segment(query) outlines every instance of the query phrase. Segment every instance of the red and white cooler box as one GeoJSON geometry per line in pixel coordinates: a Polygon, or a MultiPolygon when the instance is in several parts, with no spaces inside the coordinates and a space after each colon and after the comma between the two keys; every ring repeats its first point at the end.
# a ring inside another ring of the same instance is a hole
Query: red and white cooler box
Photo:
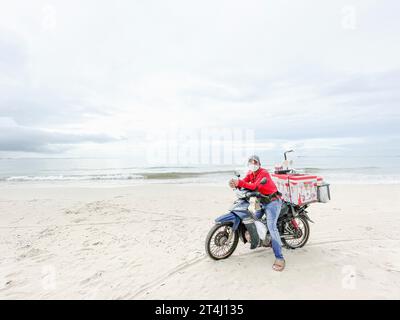
{"type": "Polygon", "coordinates": [[[318,202],[327,203],[330,199],[330,191],[329,184],[324,183],[323,178],[318,176],[301,174],[272,174],[271,176],[277,187],[279,192],[281,192],[285,201],[292,203],[296,205],[301,205],[318,202]]]}

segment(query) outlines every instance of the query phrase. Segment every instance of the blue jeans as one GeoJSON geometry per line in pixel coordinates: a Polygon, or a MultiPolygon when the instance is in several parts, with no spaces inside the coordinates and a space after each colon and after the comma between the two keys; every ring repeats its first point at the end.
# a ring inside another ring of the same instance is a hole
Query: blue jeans
{"type": "Polygon", "coordinates": [[[282,200],[276,200],[271,202],[266,206],[264,208],[267,220],[267,225],[271,238],[272,246],[276,259],[283,259],[282,250],[282,244],[280,235],[277,226],[277,221],[279,217],[281,211],[282,205],[282,200]]]}

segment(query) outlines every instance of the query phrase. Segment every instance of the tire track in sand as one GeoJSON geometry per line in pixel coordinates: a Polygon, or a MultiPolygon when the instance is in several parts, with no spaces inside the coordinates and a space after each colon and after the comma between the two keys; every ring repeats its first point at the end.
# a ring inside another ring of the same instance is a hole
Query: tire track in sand
{"type": "Polygon", "coordinates": [[[145,291],[150,289],[156,286],[161,282],[165,281],[166,280],[177,273],[181,271],[191,267],[196,264],[204,260],[205,260],[206,256],[204,253],[202,256],[194,258],[188,261],[184,262],[173,268],[161,276],[155,279],[140,286],[132,295],[130,294],[125,295],[122,299],[127,299],[125,298],[134,299],[145,291]]]}

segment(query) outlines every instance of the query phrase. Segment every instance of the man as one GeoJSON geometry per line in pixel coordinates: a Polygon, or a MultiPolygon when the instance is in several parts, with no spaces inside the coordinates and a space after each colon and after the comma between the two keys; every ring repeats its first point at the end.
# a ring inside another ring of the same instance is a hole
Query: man
{"type": "Polygon", "coordinates": [[[282,203],[276,186],[267,170],[261,168],[261,163],[258,156],[254,155],[249,158],[248,162],[248,166],[250,170],[243,180],[235,179],[230,180],[229,185],[233,188],[245,188],[251,190],[256,190],[262,194],[267,195],[271,197],[271,201],[264,206],[267,219],[267,226],[271,236],[272,247],[276,258],[272,268],[276,271],[282,271],[285,267],[285,261],[282,252],[282,245],[279,232],[277,226],[277,221],[281,211],[282,203]],[[266,184],[260,184],[263,178],[267,179],[266,184]]]}

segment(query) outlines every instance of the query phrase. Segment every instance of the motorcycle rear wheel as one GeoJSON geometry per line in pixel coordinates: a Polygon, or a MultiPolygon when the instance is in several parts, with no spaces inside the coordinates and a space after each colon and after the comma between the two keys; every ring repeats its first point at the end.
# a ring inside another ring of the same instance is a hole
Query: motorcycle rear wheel
{"type": "MultiPolygon", "coordinates": [[[[302,216],[299,216],[295,218],[298,225],[301,230],[301,235],[299,238],[289,239],[291,240],[282,238],[282,243],[285,248],[290,249],[297,249],[305,246],[308,241],[310,233],[310,227],[308,222],[306,218],[302,216]]],[[[289,220],[287,223],[291,223],[289,220]]]]}
{"type": "Polygon", "coordinates": [[[232,255],[238,245],[239,237],[238,231],[233,231],[232,224],[227,223],[225,224],[217,224],[212,227],[207,236],[205,243],[205,249],[207,253],[211,258],[215,260],[219,260],[226,259],[232,255]],[[229,236],[233,232],[232,236],[228,244],[229,236]]]}

